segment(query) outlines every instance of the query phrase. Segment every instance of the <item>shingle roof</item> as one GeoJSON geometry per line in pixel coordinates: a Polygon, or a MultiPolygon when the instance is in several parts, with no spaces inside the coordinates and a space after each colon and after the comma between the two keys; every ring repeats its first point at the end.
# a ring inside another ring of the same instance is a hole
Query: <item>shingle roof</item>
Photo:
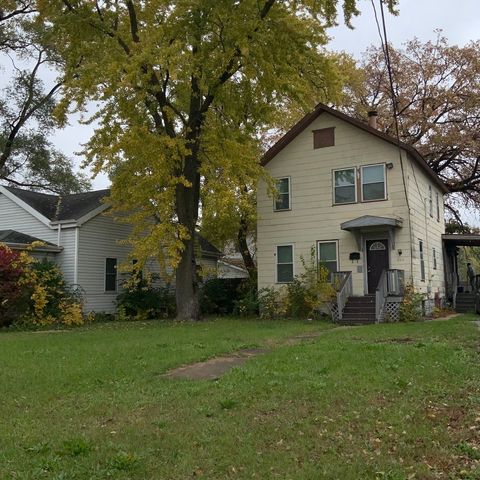
{"type": "MultiPolygon", "coordinates": [[[[109,195],[109,189],[60,196],[56,195],[40,193],[22,189],[10,187],[4,187],[10,192],[51,221],[73,220],[77,220],[104,204],[102,200],[109,195]]],[[[221,252],[201,235],[197,233],[197,241],[203,253],[218,257],[223,256],[221,252]]],[[[21,243],[32,243],[30,242],[18,242],[21,243]]]]}
{"type": "Polygon", "coordinates": [[[218,250],[218,249],[202,236],[198,233],[197,232],[196,237],[196,238],[202,252],[208,254],[219,257],[223,255],[221,251],[218,250]]]}
{"type": "Polygon", "coordinates": [[[319,103],[314,110],[306,115],[298,122],[266,152],[262,158],[261,164],[264,166],[320,115],[325,112],[380,138],[394,145],[398,146],[412,156],[416,163],[432,180],[445,193],[449,193],[449,188],[431,168],[425,160],[415,148],[405,143],[399,141],[395,138],[370,126],[362,121],[358,120],[324,104],[319,103]]]}
{"type": "Polygon", "coordinates": [[[102,205],[102,199],[108,195],[109,190],[107,189],[76,194],[61,195],[63,196],[42,193],[11,187],[5,187],[9,191],[44,216],[51,221],[73,220],[77,220],[102,205]]]}
{"type": "Polygon", "coordinates": [[[11,230],[0,230],[0,243],[24,244],[26,245],[30,244],[34,242],[41,242],[47,245],[56,247],[56,245],[41,239],[10,229],[11,230]]]}

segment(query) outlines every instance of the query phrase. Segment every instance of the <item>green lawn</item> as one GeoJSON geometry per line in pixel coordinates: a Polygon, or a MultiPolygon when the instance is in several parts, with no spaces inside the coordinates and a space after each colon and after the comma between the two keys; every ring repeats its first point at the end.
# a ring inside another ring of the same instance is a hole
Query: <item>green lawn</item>
{"type": "Polygon", "coordinates": [[[318,338],[293,346],[282,346],[282,338],[331,327],[320,323],[219,320],[196,324],[134,323],[106,324],[63,332],[39,333],[0,333],[0,480],[9,479],[268,479],[339,479],[480,478],[480,449],[480,371],[478,349],[480,333],[468,315],[451,320],[424,323],[381,325],[330,330],[318,338]],[[239,349],[273,344],[273,351],[252,359],[215,382],[163,379],[162,374],[170,368],[239,349]]]}

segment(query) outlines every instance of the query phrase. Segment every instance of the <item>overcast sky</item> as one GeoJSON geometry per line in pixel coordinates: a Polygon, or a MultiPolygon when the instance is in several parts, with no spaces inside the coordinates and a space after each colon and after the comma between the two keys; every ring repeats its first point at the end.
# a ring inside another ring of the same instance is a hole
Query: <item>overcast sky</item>
{"type": "MultiPolygon", "coordinates": [[[[472,40],[478,40],[480,36],[480,0],[399,0],[399,16],[393,16],[387,13],[387,33],[390,41],[397,47],[415,36],[424,41],[436,39],[435,29],[441,29],[451,44],[463,45],[472,40]]],[[[352,21],[354,27],[353,31],[342,24],[330,30],[331,41],[328,48],[349,53],[357,57],[371,44],[379,45],[379,38],[370,0],[359,0],[358,5],[362,13],[352,21]]],[[[78,165],[81,160],[75,153],[81,149],[80,144],[86,141],[92,133],[92,127],[78,125],[77,118],[72,116],[69,127],[56,133],[53,139],[56,146],[65,153],[75,158],[78,165]]],[[[99,175],[93,182],[95,189],[104,188],[109,185],[107,178],[99,175]]],[[[471,218],[478,224],[480,220],[471,218]]],[[[338,23],[342,22],[341,15],[338,23]]]]}

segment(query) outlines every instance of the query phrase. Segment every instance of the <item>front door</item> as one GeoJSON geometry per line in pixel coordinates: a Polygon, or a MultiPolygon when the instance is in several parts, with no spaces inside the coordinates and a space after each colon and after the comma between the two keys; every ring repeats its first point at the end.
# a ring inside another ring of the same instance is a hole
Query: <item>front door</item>
{"type": "Polygon", "coordinates": [[[381,240],[370,240],[366,241],[367,259],[367,269],[368,293],[374,293],[377,287],[382,271],[389,268],[388,240],[385,239],[381,240]]]}

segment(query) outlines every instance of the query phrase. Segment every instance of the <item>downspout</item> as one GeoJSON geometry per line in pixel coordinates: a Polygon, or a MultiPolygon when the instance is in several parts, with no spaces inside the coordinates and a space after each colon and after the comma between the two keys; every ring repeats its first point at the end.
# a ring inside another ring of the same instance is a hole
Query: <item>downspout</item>
{"type": "Polygon", "coordinates": [[[79,241],[79,229],[77,226],[75,229],[75,236],[74,257],[74,277],[73,282],[75,285],[78,284],[78,261],[79,241]]]}
{"type": "Polygon", "coordinates": [[[60,246],[61,246],[61,232],[62,226],[60,223],[58,226],[58,230],[57,245],[60,246]]]}

